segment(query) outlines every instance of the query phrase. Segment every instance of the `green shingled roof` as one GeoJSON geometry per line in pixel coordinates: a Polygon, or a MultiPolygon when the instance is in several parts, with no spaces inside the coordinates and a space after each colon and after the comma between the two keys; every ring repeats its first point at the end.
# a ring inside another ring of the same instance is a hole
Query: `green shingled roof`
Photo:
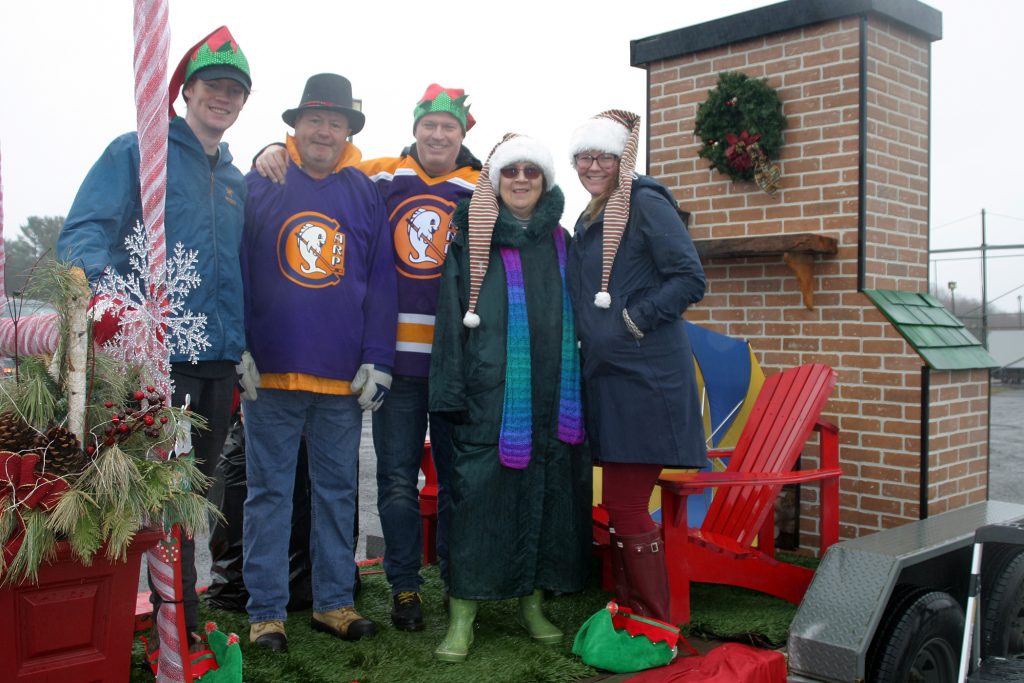
{"type": "Polygon", "coordinates": [[[963,323],[954,316],[934,297],[926,293],[917,293],[888,290],[862,290],[931,368],[939,370],[970,369],[1000,367],[998,363],[966,328],[963,323]]]}

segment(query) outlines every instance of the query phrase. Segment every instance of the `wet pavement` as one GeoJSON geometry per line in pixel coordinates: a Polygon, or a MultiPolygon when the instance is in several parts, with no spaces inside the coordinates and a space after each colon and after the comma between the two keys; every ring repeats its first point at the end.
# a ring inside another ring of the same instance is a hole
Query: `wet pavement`
{"type": "Polygon", "coordinates": [[[1024,385],[1018,384],[1004,385],[993,381],[990,421],[990,490],[989,495],[991,499],[1017,503],[1024,502],[1024,385]]]}

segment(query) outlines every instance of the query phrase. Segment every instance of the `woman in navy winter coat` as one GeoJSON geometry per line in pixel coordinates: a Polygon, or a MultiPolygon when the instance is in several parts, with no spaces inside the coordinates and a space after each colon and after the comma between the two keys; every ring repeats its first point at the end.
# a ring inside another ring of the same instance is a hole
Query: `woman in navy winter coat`
{"type": "Polygon", "coordinates": [[[706,284],[699,258],[670,192],[651,178],[634,174],[639,117],[623,111],[607,111],[589,120],[574,132],[570,147],[573,165],[592,199],[575,226],[567,266],[567,280],[580,339],[586,427],[592,454],[604,466],[603,502],[609,513],[616,598],[639,614],[668,620],[669,592],[659,531],[648,513],[648,501],[663,467],[701,467],[707,463],[703,424],[691,350],[682,316],[688,306],[701,300],[706,284]]]}

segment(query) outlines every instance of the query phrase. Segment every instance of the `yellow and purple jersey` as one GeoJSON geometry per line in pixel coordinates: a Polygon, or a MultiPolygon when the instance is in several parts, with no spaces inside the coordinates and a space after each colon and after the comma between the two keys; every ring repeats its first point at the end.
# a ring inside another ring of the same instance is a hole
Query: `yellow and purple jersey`
{"type": "Polygon", "coordinates": [[[448,251],[456,230],[451,224],[451,218],[458,202],[471,197],[480,173],[470,165],[464,165],[443,176],[431,177],[422,168],[412,154],[394,158],[377,158],[355,165],[376,184],[386,203],[394,248],[394,263],[398,278],[398,321],[394,375],[428,377],[440,278],[448,251]]]}

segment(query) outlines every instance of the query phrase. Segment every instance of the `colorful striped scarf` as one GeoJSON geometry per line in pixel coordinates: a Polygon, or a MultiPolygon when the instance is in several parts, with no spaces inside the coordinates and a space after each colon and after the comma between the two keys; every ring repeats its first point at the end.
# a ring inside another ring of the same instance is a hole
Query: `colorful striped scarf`
{"type": "MultiPolygon", "coordinates": [[[[532,396],[530,340],[522,264],[518,250],[510,247],[501,247],[500,251],[506,271],[508,306],[506,349],[506,376],[502,423],[499,440],[499,458],[504,466],[516,469],[525,469],[530,463],[532,439],[532,396]]],[[[565,283],[566,251],[563,231],[559,225],[552,233],[558,259],[562,291],[562,322],[558,430],[558,439],[566,443],[578,444],[583,442],[583,431],[580,386],[580,368],[573,316],[565,283]]]]}
{"type": "MultiPolygon", "coordinates": [[[[530,336],[523,271],[519,250],[512,247],[499,247],[506,273],[508,308],[506,347],[506,375],[502,422],[499,438],[499,460],[505,466],[516,469],[524,469],[530,464],[532,445],[532,394],[530,336]]],[[[572,311],[565,280],[566,250],[563,229],[557,224],[552,234],[558,259],[562,290],[562,328],[558,438],[565,443],[578,444],[583,442],[582,405],[580,394],[580,364],[572,311]]],[[[470,277],[468,309],[464,317],[464,324],[471,329],[479,328],[480,320],[476,310],[480,288],[488,267],[493,228],[498,219],[499,209],[490,178],[492,157],[501,145],[517,137],[516,133],[507,133],[491,152],[483,168],[469,207],[467,239],[470,277]]]]}

